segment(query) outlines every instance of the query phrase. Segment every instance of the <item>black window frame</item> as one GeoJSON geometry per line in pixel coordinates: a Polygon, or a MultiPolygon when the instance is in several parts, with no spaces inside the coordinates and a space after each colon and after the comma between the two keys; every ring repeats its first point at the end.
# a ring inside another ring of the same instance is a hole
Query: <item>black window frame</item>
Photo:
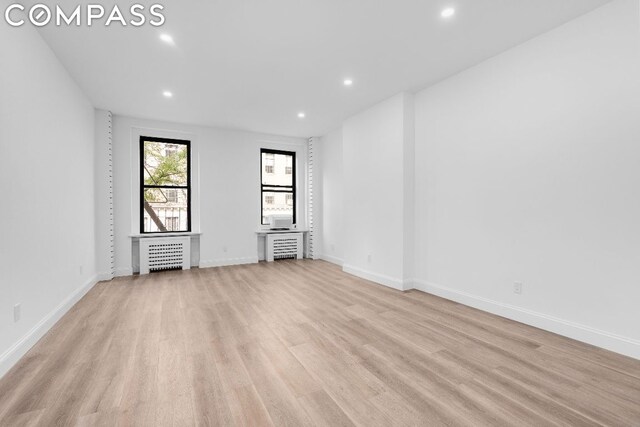
{"type": "Polygon", "coordinates": [[[192,197],[191,186],[191,141],[175,139],[144,136],[140,136],[140,142],[139,146],[140,154],[139,164],[140,172],[140,234],[158,234],[181,233],[191,232],[191,201],[192,197]],[[178,189],[187,190],[187,231],[145,231],[144,226],[144,190],[154,188],[178,189]],[[187,186],[165,185],[145,185],[144,180],[144,142],[154,142],[177,145],[186,145],[187,153],[186,159],[187,163],[187,186]]]}
{"type": "Polygon", "coordinates": [[[260,225],[268,225],[263,222],[264,200],[264,192],[273,193],[292,193],[293,201],[293,224],[296,224],[297,199],[296,180],[297,182],[296,169],[296,152],[292,151],[288,151],[263,148],[260,151],[260,173],[259,177],[260,181],[260,225]],[[263,161],[264,154],[285,155],[292,156],[292,185],[290,186],[271,185],[263,184],[262,179],[262,175],[264,170],[263,161]],[[265,190],[266,187],[270,190],[265,190]]]}

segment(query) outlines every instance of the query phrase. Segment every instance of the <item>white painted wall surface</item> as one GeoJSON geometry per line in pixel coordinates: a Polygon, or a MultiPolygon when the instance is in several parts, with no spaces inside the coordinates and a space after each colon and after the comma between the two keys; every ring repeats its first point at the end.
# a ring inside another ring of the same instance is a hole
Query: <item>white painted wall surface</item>
{"type": "Polygon", "coordinates": [[[96,273],[95,263],[94,208],[94,161],[93,157],[94,109],[35,30],[28,25],[18,29],[0,24],[0,176],[0,221],[2,225],[0,246],[0,377],[73,305],[93,285],[96,273]],[[21,303],[21,319],[14,323],[13,306],[21,303]]]}
{"type": "Polygon", "coordinates": [[[402,149],[403,161],[402,172],[403,170],[402,203],[403,225],[403,285],[402,290],[412,289],[415,272],[415,165],[415,103],[413,95],[409,94],[404,94],[403,101],[403,145],[402,149]]]}
{"type": "Polygon", "coordinates": [[[640,117],[640,42],[638,0],[618,0],[417,94],[416,101],[416,255],[418,287],[603,346],[640,357],[640,117]],[[523,282],[522,295],[513,294],[514,280],[523,282]]]}
{"type": "Polygon", "coordinates": [[[406,115],[412,113],[407,108],[411,95],[401,93],[345,121],[343,125],[343,177],[344,250],[343,254],[344,270],[395,288],[403,289],[406,276],[404,257],[405,232],[406,218],[404,213],[406,170],[404,166],[406,145],[413,139],[405,136],[406,115]]]}
{"type": "Polygon", "coordinates": [[[113,120],[114,132],[114,191],[116,275],[132,274],[132,250],[129,235],[139,233],[139,135],[186,139],[192,140],[192,217],[193,231],[201,231],[200,246],[200,265],[204,267],[258,262],[258,243],[255,232],[260,226],[260,148],[272,148],[296,152],[298,164],[297,189],[298,227],[305,227],[306,183],[305,169],[306,149],[306,139],[211,128],[138,119],[115,115],[113,120]]]}
{"type": "Polygon", "coordinates": [[[318,196],[321,200],[321,222],[322,246],[321,250],[323,259],[342,266],[343,260],[344,230],[343,225],[343,188],[344,184],[342,144],[342,128],[339,128],[322,137],[318,145],[321,167],[318,171],[321,182],[321,190],[318,196]]]}

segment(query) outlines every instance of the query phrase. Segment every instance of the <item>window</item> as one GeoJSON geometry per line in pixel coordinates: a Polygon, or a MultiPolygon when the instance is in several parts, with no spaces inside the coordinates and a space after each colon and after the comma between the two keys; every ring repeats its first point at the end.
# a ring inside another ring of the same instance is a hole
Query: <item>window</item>
{"type": "Polygon", "coordinates": [[[287,157],[286,159],[285,174],[291,175],[293,170],[292,165],[293,158],[291,157],[287,157]]]}
{"type": "Polygon", "coordinates": [[[263,159],[264,163],[264,172],[268,174],[274,174],[275,155],[267,152],[263,159]]]}
{"type": "Polygon", "coordinates": [[[165,157],[168,157],[174,154],[179,151],[179,146],[172,144],[166,143],[164,149],[164,153],[165,157]]]}
{"type": "Polygon", "coordinates": [[[268,224],[268,216],[276,214],[279,215],[290,215],[293,219],[293,223],[296,223],[296,216],[295,207],[296,203],[295,174],[295,152],[281,151],[266,149],[261,149],[261,224],[268,224]]]}
{"type": "Polygon", "coordinates": [[[178,203],[178,190],[174,189],[164,189],[164,194],[168,203],[178,203]]]}
{"type": "Polygon", "coordinates": [[[167,216],[165,220],[167,231],[179,231],[180,227],[180,219],[179,217],[171,216],[167,216]]]}
{"type": "Polygon", "coordinates": [[[140,233],[159,233],[177,231],[191,231],[190,152],[190,141],[148,137],[141,136],[140,141],[140,192],[141,196],[140,211],[140,233]]]}

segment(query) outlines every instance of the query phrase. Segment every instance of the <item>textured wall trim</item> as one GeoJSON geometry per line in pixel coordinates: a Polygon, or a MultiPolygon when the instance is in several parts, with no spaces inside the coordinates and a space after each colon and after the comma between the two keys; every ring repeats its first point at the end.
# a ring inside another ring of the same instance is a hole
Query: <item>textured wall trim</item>
{"type": "Polygon", "coordinates": [[[315,151],[315,146],[318,141],[318,137],[312,137],[308,139],[307,160],[307,170],[308,174],[307,179],[307,200],[308,230],[309,230],[307,238],[307,257],[313,259],[318,259],[320,254],[317,247],[316,236],[316,224],[317,220],[316,210],[314,206],[314,189],[315,151]]]}
{"type": "Polygon", "coordinates": [[[110,280],[116,275],[115,268],[115,248],[114,225],[113,185],[113,130],[112,132],[113,122],[112,111],[107,111],[108,129],[108,154],[107,158],[108,166],[108,174],[107,178],[108,184],[108,198],[109,196],[108,209],[109,243],[110,257],[110,269],[109,274],[111,276],[100,280],[110,280]]]}

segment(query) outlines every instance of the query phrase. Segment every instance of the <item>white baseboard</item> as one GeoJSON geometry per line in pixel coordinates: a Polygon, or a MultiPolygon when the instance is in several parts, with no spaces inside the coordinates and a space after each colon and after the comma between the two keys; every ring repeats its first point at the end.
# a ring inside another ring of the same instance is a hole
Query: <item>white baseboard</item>
{"type": "Polygon", "coordinates": [[[98,282],[97,274],[82,286],[73,292],[54,309],[37,323],[34,327],[8,349],[0,355],[0,378],[6,374],[55,324],[66,313],[98,282]]]}
{"type": "Polygon", "coordinates": [[[412,288],[412,281],[406,281],[388,276],[372,272],[349,265],[345,264],[343,266],[343,271],[349,274],[368,280],[372,281],[377,283],[397,290],[404,291],[412,288]]]}
{"type": "Polygon", "coordinates": [[[341,259],[330,255],[322,254],[321,256],[320,254],[320,259],[324,260],[331,263],[335,264],[341,267],[343,266],[343,260],[341,259]]]}
{"type": "Polygon", "coordinates": [[[200,268],[205,268],[226,266],[248,264],[254,264],[259,262],[258,256],[254,257],[230,258],[210,260],[205,260],[200,262],[200,268]]]}
{"type": "Polygon", "coordinates": [[[104,273],[98,273],[96,277],[96,281],[98,282],[103,281],[108,281],[114,278],[114,276],[112,273],[106,272],[102,272],[104,273]]]}
{"type": "Polygon", "coordinates": [[[116,277],[130,276],[133,275],[133,269],[131,268],[126,268],[122,269],[116,269],[115,274],[116,277]]]}
{"type": "Polygon", "coordinates": [[[495,301],[424,281],[414,280],[414,288],[424,292],[432,294],[469,306],[545,330],[634,358],[640,359],[640,341],[630,338],[621,336],[584,325],[527,309],[495,301]]]}

